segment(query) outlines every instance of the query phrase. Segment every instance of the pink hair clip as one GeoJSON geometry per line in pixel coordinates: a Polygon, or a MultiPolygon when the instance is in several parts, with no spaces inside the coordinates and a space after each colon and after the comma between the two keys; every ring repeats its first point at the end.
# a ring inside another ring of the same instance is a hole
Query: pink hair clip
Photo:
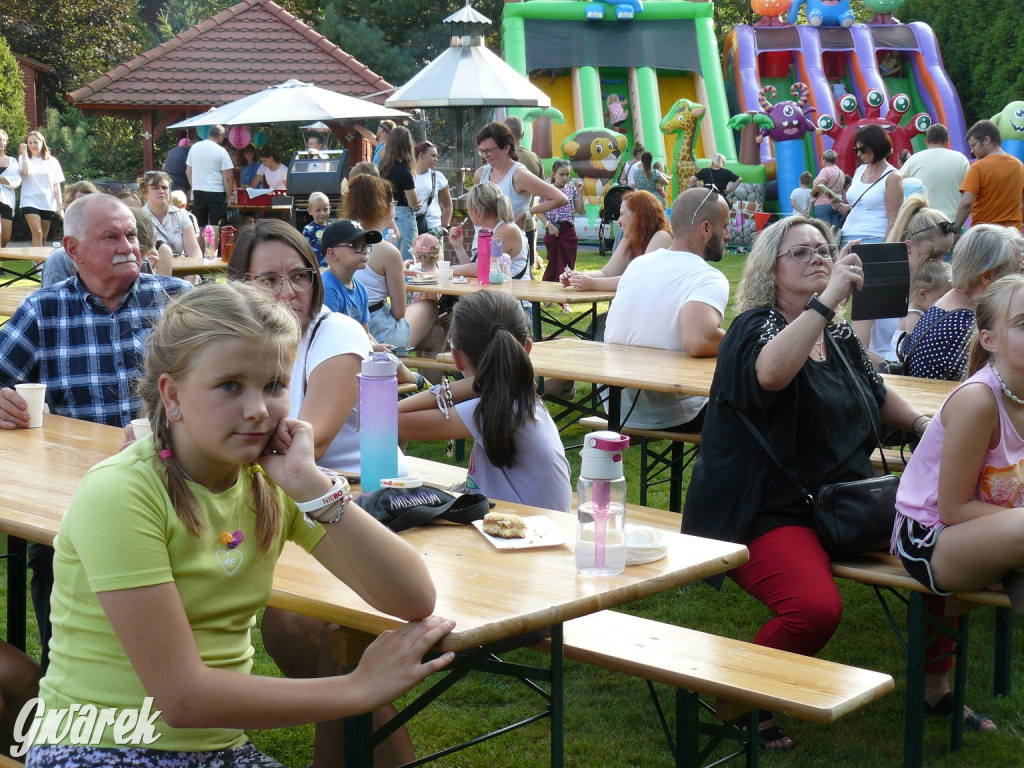
{"type": "Polygon", "coordinates": [[[165,461],[171,458],[172,454],[170,449],[162,449],[158,455],[161,461],[165,461]]]}

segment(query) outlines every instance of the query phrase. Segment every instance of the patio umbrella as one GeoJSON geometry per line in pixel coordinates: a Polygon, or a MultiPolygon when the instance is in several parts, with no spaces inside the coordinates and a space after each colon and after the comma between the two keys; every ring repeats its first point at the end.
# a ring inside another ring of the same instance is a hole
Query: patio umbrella
{"type": "Polygon", "coordinates": [[[314,121],[373,119],[400,119],[409,117],[406,113],[370,102],[348,96],[293,79],[175,124],[169,128],[190,128],[220,124],[228,126],[303,123],[314,121]]]}

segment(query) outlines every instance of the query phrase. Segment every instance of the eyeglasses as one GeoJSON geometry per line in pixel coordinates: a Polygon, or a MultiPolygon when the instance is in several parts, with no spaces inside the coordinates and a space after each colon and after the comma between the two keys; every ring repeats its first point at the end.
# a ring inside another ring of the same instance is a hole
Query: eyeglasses
{"type": "Polygon", "coordinates": [[[691,219],[691,226],[695,224],[696,217],[701,208],[713,195],[717,194],[717,189],[712,186],[709,190],[707,194],[702,200],[695,210],[691,219]]]}
{"type": "Polygon", "coordinates": [[[287,280],[295,291],[306,291],[312,287],[316,270],[312,268],[302,268],[291,271],[286,277],[275,273],[265,273],[255,276],[251,280],[276,294],[280,291],[287,280]]]}
{"type": "Polygon", "coordinates": [[[868,148],[861,146],[854,146],[854,154],[860,155],[870,151],[868,148]]]}
{"type": "Polygon", "coordinates": [[[330,247],[333,248],[337,248],[341,247],[350,248],[355,254],[369,254],[372,249],[372,244],[365,242],[356,244],[350,243],[340,243],[330,247]]]}
{"type": "Polygon", "coordinates": [[[798,245],[790,248],[783,252],[787,254],[796,262],[806,262],[816,255],[825,261],[833,261],[839,249],[834,245],[822,245],[815,248],[810,246],[802,245],[798,245]]]}
{"type": "Polygon", "coordinates": [[[483,148],[479,149],[479,153],[482,158],[487,159],[495,152],[500,148],[497,147],[490,148],[484,149],[483,148]]]}

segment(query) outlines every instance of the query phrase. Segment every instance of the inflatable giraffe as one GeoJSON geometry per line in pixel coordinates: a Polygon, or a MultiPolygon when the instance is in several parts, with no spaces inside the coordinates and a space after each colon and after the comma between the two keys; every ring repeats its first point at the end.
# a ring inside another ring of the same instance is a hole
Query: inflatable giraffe
{"type": "Polygon", "coordinates": [[[674,151],[676,159],[672,186],[673,198],[681,189],[685,189],[688,179],[699,170],[695,160],[694,151],[698,130],[698,125],[706,110],[705,106],[683,98],[676,101],[659,125],[662,134],[676,136],[674,151]]]}

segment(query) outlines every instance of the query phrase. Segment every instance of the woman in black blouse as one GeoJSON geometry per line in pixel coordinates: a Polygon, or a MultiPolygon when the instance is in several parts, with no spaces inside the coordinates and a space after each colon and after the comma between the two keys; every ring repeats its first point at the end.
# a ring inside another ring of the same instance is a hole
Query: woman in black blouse
{"type": "MultiPolygon", "coordinates": [[[[928,420],[896,393],[887,391],[849,325],[836,313],[854,289],[863,286],[862,261],[848,248],[838,255],[829,228],[821,221],[794,216],[767,227],[755,241],[745,269],[737,300],[738,314],[721,343],[701,444],[701,454],[694,467],[683,514],[683,532],[746,544],[751,553],[748,563],[729,574],[741,588],[766,605],[775,615],[757,632],[755,643],[812,656],[824,646],[838,626],[842,605],[829,568],[831,563],[819,540],[801,490],[769,458],[742,417],[750,421],[771,447],[776,459],[812,489],[827,483],[863,479],[873,476],[870,458],[879,421],[920,434],[928,420]],[[840,350],[854,371],[852,376],[836,351],[840,350]]],[[[762,712],[760,742],[770,749],[788,749],[794,746],[768,712],[762,712]]]]}
{"type": "Polygon", "coordinates": [[[422,205],[416,192],[413,170],[416,166],[413,140],[408,129],[398,125],[389,134],[380,164],[380,176],[390,182],[393,189],[395,207],[394,220],[399,236],[398,246],[404,261],[411,258],[410,251],[412,242],[418,234],[415,213],[422,205]]]}

